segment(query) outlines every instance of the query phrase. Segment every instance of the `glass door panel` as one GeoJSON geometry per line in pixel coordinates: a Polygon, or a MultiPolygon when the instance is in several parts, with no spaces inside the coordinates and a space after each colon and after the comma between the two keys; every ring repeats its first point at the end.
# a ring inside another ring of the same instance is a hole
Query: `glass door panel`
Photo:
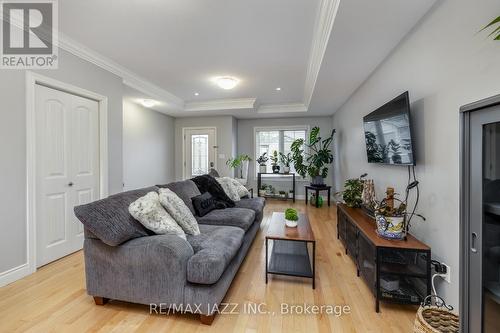
{"type": "Polygon", "coordinates": [[[482,161],[483,165],[482,189],[483,187],[482,200],[483,207],[482,226],[482,282],[483,332],[487,333],[500,332],[500,123],[483,124],[483,156],[482,161]]]}

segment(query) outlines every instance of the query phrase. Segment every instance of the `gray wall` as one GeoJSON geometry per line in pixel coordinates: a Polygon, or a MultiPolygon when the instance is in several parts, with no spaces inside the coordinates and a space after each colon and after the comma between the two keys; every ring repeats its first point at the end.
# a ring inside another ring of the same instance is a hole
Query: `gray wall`
{"type": "MultiPolygon", "coordinates": [[[[332,129],[332,121],[331,117],[302,117],[300,118],[283,118],[261,119],[242,119],[238,120],[237,132],[238,142],[238,154],[247,154],[251,156],[253,161],[249,164],[249,183],[257,192],[257,182],[255,178],[256,160],[254,142],[254,127],[279,126],[295,126],[308,125],[311,129],[316,126],[320,127],[320,132],[322,136],[329,135],[332,129]]],[[[264,182],[272,185],[279,190],[286,190],[291,189],[290,181],[266,181],[264,182]]],[[[310,182],[310,179],[303,179],[299,176],[296,183],[296,195],[300,196],[304,196],[304,185],[310,182]]],[[[333,178],[332,168],[330,168],[328,178],[326,182],[331,185],[333,178]]]]}
{"type": "MultiPolygon", "coordinates": [[[[1,70],[0,81],[0,99],[2,103],[0,129],[0,151],[2,158],[0,165],[0,183],[2,187],[0,194],[0,230],[4,230],[0,234],[0,274],[8,270],[23,264],[27,262],[26,243],[26,130],[25,70],[1,70]]],[[[109,129],[108,133],[109,169],[109,189],[111,194],[122,190],[122,80],[118,77],[64,51],[60,49],[59,56],[59,70],[41,70],[36,72],[46,76],[104,95],[108,97],[108,121],[109,129]]]]}
{"type": "Polygon", "coordinates": [[[464,104],[500,93],[500,65],[498,61],[500,54],[500,43],[487,38],[487,33],[476,33],[487,23],[500,13],[500,2],[496,0],[485,0],[478,2],[463,0],[441,1],[402,42],[384,62],[332,118],[338,131],[335,185],[341,184],[347,178],[356,177],[365,171],[374,179],[379,198],[387,186],[395,186],[397,192],[402,193],[406,185],[407,171],[405,167],[367,164],[362,123],[362,117],[405,90],[409,90],[413,117],[417,160],[416,173],[421,185],[421,198],[418,211],[427,217],[427,222],[414,221],[411,231],[418,238],[432,247],[433,256],[451,265],[451,284],[437,280],[438,293],[454,306],[458,305],[459,289],[459,107],[464,104]]]}
{"type": "Polygon", "coordinates": [[[124,189],[128,190],[140,188],[158,184],[164,184],[174,180],[174,119],[167,115],[143,107],[135,103],[128,101],[124,101],[123,106],[123,137],[124,189]]]}
{"type": "Polygon", "coordinates": [[[182,128],[191,127],[216,127],[217,131],[217,143],[218,147],[217,152],[217,169],[221,176],[232,176],[234,170],[230,169],[226,164],[227,159],[234,155],[236,143],[233,141],[234,133],[237,129],[234,127],[235,121],[234,117],[230,116],[214,116],[210,117],[200,117],[178,118],[175,119],[175,178],[178,180],[182,179],[183,175],[183,145],[182,128]],[[224,157],[220,157],[221,153],[224,157]]]}

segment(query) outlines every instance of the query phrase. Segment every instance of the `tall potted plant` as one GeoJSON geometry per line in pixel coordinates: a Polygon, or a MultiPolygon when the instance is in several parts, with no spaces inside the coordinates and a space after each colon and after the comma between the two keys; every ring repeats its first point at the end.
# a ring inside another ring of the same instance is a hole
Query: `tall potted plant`
{"type": "Polygon", "coordinates": [[[311,178],[311,185],[316,186],[320,186],[324,184],[324,178],[326,178],[328,174],[328,165],[332,163],[334,158],[330,148],[335,132],[335,128],[327,138],[322,139],[320,135],[320,131],[319,127],[314,127],[310,133],[307,142],[303,139],[298,139],[293,142],[291,146],[292,156],[296,172],[304,178],[308,174],[311,178]]]}
{"type": "Polygon", "coordinates": [[[245,154],[240,154],[242,155],[239,155],[234,158],[230,158],[226,161],[226,165],[230,166],[229,167],[234,169],[239,168],[240,174],[240,178],[243,178],[243,162],[246,161],[250,162],[252,160],[249,155],[245,154]]]}
{"type": "Polygon", "coordinates": [[[279,159],[277,151],[275,150],[270,158],[272,162],[272,169],[273,173],[279,173],[280,169],[280,166],[278,164],[279,159]]]}

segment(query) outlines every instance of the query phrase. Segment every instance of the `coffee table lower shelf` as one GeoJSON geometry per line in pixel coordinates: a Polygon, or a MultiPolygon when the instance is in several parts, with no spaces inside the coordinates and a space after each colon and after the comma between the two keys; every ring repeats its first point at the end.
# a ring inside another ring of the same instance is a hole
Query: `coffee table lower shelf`
{"type": "Polygon", "coordinates": [[[266,285],[268,281],[268,274],[291,276],[310,278],[312,279],[313,289],[315,289],[315,242],[311,242],[298,240],[279,240],[270,238],[266,238],[266,285]],[[309,254],[308,247],[308,243],[312,243],[312,262],[309,254]],[[273,241],[271,253],[268,259],[269,240],[273,241]]]}

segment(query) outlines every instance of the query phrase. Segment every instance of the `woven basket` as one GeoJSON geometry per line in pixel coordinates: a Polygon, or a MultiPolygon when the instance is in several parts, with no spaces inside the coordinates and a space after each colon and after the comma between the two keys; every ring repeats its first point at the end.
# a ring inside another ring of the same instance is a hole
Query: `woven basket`
{"type": "Polygon", "coordinates": [[[414,333],[452,333],[459,332],[459,318],[456,314],[452,312],[453,308],[452,306],[446,304],[439,296],[429,295],[424,300],[418,310],[414,324],[414,333]],[[431,305],[431,297],[439,298],[440,302],[436,302],[435,306],[431,305]]]}

